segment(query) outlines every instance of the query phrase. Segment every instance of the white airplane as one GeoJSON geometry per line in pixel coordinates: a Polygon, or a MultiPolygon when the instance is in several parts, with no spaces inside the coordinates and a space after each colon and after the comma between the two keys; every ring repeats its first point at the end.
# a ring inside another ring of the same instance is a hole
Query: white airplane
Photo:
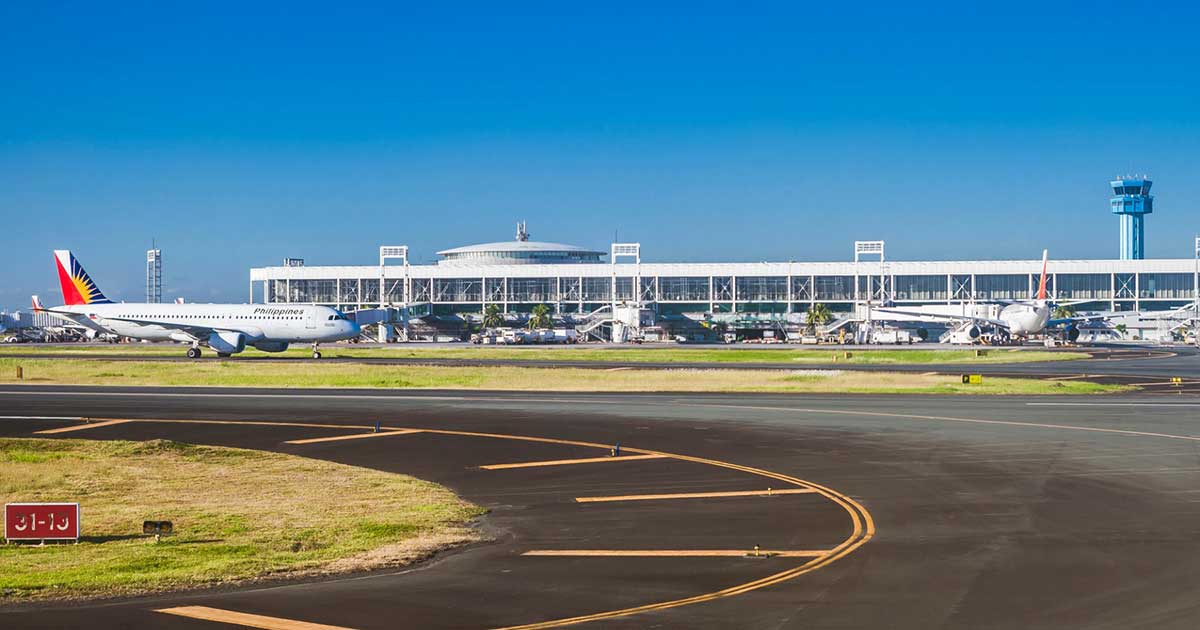
{"type": "Polygon", "coordinates": [[[201,346],[208,346],[220,357],[228,357],[251,346],[265,352],[284,352],[291,343],[311,343],[313,359],[322,357],[317,344],[358,337],[361,328],[336,309],[318,305],[186,304],[114,303],[107,299],[69,250],[56,250],[54,254],[65,305],[44,309],[37,296],[33,296],[34,312],[45,312],[98,333],[154,341],[174,341],[191,344],[186,355],[193,359],[201,357],[201,346]]]}
{"type": "MultiPolygon", "coordinates": [[[[1042,270],[1036,296],[1028,300],[1009,302],[1002,302],[1003,306],[996,318],[985,318],[966,315],[933,314],[887,308],[875,309],[881,312],[887,312],[924,317],[936,320],[947,320],[961,322],[968,337],[973,340],[981,336],[980,326],[990,326],[1003,331],[1010,337],[1022,338],[1045,332],[1049,328],[1065,326],[1064,333],[1071,342],[1078,337],[1078,329],[1072,325],[1079,322],[1107,319],[1110,315],[1098,315],[1058,318],[1051,317],[1056,304],[1047,299],[1047,282],[1048,250],[1044,250],[1042,270]]],[[[1066,302],[1059,305],[1066,306],[1083,302],[1066,302]]]]}

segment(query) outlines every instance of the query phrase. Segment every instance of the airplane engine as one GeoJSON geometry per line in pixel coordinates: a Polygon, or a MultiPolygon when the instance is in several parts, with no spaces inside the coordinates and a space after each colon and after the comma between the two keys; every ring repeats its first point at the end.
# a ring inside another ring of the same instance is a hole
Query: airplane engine
{"type": "Polygon", "coordinates": [[[972,325],[966,331],[968,336],[972,339],[977,339],[981,336],[982,332],[978,326],[972,325]]]}
{"type": "Polygon", "coordinates": [[[288,342],[270,341],[265,341],[251,344],[260,351],[273,353],[278,352],[283,352],[287,350],[289,346],[288,342]]]}
{"type": "Polygon", "coordinates": [[[1068,342],[1073,342],[1077,341],[1080,335],[1080,330],[1075,326],[1068,326],[1064,332],[1064,336],[1068,342]]]}
{"type": "Polygon", "coordinates": [[[230,354],[242,352],[246,346],[246,337],[242,333],[227,331],[219,331],[211,334],[208,340],[208,345],[215,351],[220,354],[230,354]]]}

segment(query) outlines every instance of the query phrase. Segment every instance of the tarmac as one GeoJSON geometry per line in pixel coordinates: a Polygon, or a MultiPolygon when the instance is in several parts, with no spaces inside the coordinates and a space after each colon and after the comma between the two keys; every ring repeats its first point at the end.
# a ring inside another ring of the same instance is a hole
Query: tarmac
{"type": "MultiPolygon", "coordinates": [[[[425,628],[866,628],[1196,628],[1200,621],[1200,397],[1188,394],[1058,397],[605,394],[0,386],[0,436],[31,436],[40,430],[82,427],[52,437],[143,440],[157,438],[279,451],[412,475],[444,484],[491,511],[481,525],[495,541],[447,553],[412,569],[80,604],[40,604],[0,610],[0,627],[23,628],[425,628]]],[[[1197,357],[1177,356],[1169,369],[1196,368],[1197,357]]]]}
{"type": "MultiPolygon", "coordinates": [[[[624,361],[620,360],[525,359],[364,357],[328,357],[317,360],[306,357],[240,357],[218,359],[210,355],[200,361],[247,361],[271,363],[326,362],[371,365],[570,368],[607,370],[620,369],[821,370],[926,373],[961,375],[969,373],[1002,377],[1064,379],[1079,379],[1103,383],[1135,385],[1149,392],[1200,393],[1200,349],[1192,346],[1121,345],[1064,349],[1055,351],[1086,352],[1091,356],[1086,359],[1008,363],[937,362],[901,364],[873,363],[857,364],[846,361],[817,363],[803,362],[624,361]]],[[[34,353],[4,353],[3,358],[51,359],[56,358],[115,361],[164,362],[193,361],[182,354],[169,356],[122,353],[119,348],[111,352],[87,352],[54,354],[34,353]]],[[[863,350],[888,349],[880,346],[825,346],[817,349],[828,350],[832,357],[863,350]]],[[[950,349],[944,344],[920,344],[916,349],[942,351],[950,349]]],[[[797,347],[781,345],[757,345],[753,349],[789,350],[797,347]]],[[[679,348],[734,349],[745,346],[703,346],[687,345],[679,348]]],[[[462,347],[462,344],[436,344],[442,347],[462,347]]],[[[544,346],[550,351],[571,346],[544,346]]],[[[603,353],[602,347],[588,347],[592,352],[603,353]]],[[[55,344],[63,348],[73,344],[55,344]]],[[[1026,350],[1039,350],[1029,345],[1026,350]]]]}

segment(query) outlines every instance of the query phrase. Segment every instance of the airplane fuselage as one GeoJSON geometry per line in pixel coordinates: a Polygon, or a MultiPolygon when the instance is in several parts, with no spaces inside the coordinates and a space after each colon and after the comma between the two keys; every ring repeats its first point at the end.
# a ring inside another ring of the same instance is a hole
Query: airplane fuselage
{"type": "Polygon", "coordinates": [[[1000,311],[998,318],[1007,324],[1010,334],[1022,337],[1043,332],[1050,320],[1051,316],[1050,308],[1043,300],[1033,303],[1019,303],[1007,305],[1000,311]]]}

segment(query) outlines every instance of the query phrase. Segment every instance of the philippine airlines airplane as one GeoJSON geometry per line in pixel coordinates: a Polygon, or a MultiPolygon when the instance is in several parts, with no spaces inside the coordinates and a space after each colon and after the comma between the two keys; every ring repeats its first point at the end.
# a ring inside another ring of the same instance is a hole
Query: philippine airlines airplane
{"type": "Polygon", "coordinates": [[[250,346],[266,352],[284,352],[291,343],[312,343],[313,358],[320,358],[317,344],[358,337],[361,328],[336,309],[314,305],[188,304],[114,303],[107,299],[69,250],[56,250],[54,254],[65,305],[44,309],[37,296],[32,297],[34,310],[44,312],[100,333],[153,341],[173,341],[191,344],[186,354],[190,358],[200,358],[202,345],[207,346],[223,358],[241,352],[250,346]]]}
{"type": "MultiPolygon", "coordinates": [[[[1049,328],[1065,326],[1064,334],[1072,341],[1079,336],[1079,330],[1072,325],[1084,321],[1106,319],[1107,315],[1099,315],[1059,318],[1052,318],[1053,310],[1056,305],[1047,298],[1047,278],[1048,250],[1044,250],[1042,271],[1035,299],[1010,302],[1006,302],[995,319],[979,317],[924,313],[887,308],[877,309],[882,312],[887,312],[961,322],[972,340],[981,336],[980,326],[987,326],[1002,330],[1010,337],[1023,338],[1044,332],[1049,328]]],[[[1081,302],[1067,302],[1058,305],[1067,306],[1081,302]]]]}

